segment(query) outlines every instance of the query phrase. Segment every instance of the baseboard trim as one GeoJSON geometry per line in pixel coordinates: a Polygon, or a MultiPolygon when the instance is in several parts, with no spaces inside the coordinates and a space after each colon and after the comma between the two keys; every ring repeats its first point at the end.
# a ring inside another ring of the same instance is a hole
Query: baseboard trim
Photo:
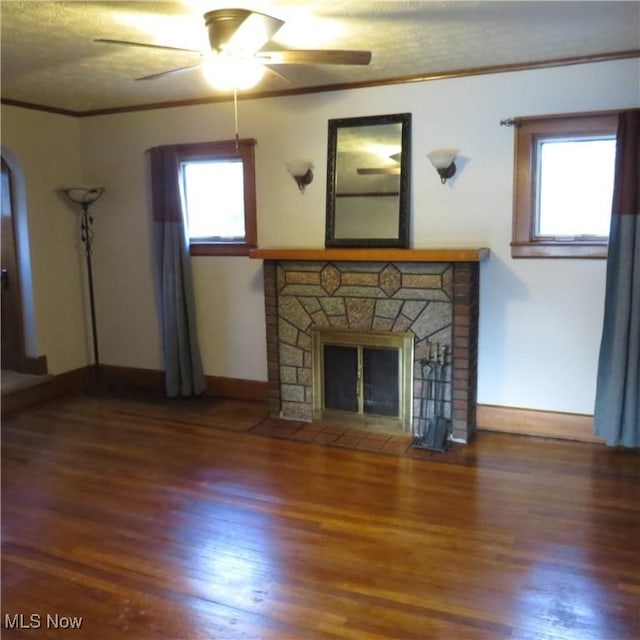
{"type": "MultiPolygon", "coordinates": [[[[82,394],[93,381],[94,370],[91,365],[53,376],[50,380],[35,387],[24,389],[2,396],[1,405],[1,414],[5,415],[30,406],[64,395],[82,394]]],[[[100,364],[101,383],[115,389],[152,391],[161,394],[165,392],[165,371],[100,364]]],[[[266,402],[268,398],[268,382],[213,376],[206,376],[206,395],[214,397],[266,402]]]]}
{"type": "Polygon", "coordinates": [[[206,376],[207,388],[207,394],[212,396],[255,401],[262,401],[266,402],[268,399],[268,382],[215,376],[206,376]]]}
{"type": "Polygon", "coordinates": [[[605,443],[604,438],[593,435],[593,415],[578,414],[488,405],[478,405],[476,414],[477,428],[482,430],[552,438],[574,440],[597,443],[605,443]]]}
{"type": "Polygon", "coordinates": [[[124,389],[147,390],[161,392],[164,390],[164,372],[160,370],[126,367],[100,364],[100,374],[103,383],[109,386],[120,387],[124,389]]]}
{"type": "Polygon", "coordinates": [[[2,396],[0,413],[4,416],[16,411],[62,396],[82,393],[90,379],[91,367],[83,367],[78,369],[53,376],[48,380],[36,386],[18,390],[2,396]]]}
{"type": "MultiPolygon", "coordinates": [[[[108,365],[101,365],[103,380],[106,384],[124,388],[151,390],[164,393],[165,377],[164,371],[156,370],[108,365]]],[[[266,401],[268,397],[268,382],[216,376],[205,376],[206,385],[206,394],[210,396],[255,401],[266,401]]]]}
{"type": "Polygon", "coordinates": [[[26,356],[24,364],[25,366],[25,371],[23,372],[33,375],[46,375],[48,372],[47,358],[45,355],[34,357],[26,356]]]}
{"type": "MultiPolygon", "coordinates": [[[[604,438],[593,435],[593,415],[578,414],[479,404],[476,409],[476,427],[480,430],[599,443],[605,443],[604,438]]],[[[83,392],[91,380],[93,369],[88,366],[54,376],[52,380],[36,387],[19,391],[2,397],[2,415],[59,396],[83,392]]],[[[127,389],[141,389],[164,393],[164,371],[111,365],[100,365],[104,383],[127,389]]],[[[264,402],[268,401],[268,382],[217,376],[206,376],[206,394],[210,396],[264,402]]]]}

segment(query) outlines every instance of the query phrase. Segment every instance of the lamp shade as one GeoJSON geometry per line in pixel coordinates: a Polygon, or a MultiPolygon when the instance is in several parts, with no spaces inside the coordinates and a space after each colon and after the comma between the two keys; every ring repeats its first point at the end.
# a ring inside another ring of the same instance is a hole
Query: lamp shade
{"type": "Polygon", "coordinates": [[[76,187],[70,187],[61,189],[62,192],[72,201],[78,204],[90,204],[94,202],[104,193],[105,189],[104,187],[92,186],[80,186],[76,187]]]}
{"type": "Polygon", "coordinates": [[[452,164],[458,152],[458,149],[438,149],[430,152],[427,156],[430,160],[436,169],[446,169],[452,164]]]}

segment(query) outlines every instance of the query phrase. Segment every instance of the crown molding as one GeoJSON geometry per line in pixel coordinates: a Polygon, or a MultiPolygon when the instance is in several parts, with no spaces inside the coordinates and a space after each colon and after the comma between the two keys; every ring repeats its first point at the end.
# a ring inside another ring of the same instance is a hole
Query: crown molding
{"type": "MultiPolygon", "coordinates": [[[[508,64],[411,75],[375,80],[349,83],[333,84],[265,92],[249,92],[237,95],[239,100],[262,99],[376,87],[451,79],[483,75],[541,69],[635,58],[640,58],[640,49],[622,51],[508,64]]],[[[5,98],[0,99],[2,104],[80,118],[86,117],[171,108],[228,102],[234,98],[230,95],[212,97],[144,104],[80,111],[76,111],[5,98]]]]}

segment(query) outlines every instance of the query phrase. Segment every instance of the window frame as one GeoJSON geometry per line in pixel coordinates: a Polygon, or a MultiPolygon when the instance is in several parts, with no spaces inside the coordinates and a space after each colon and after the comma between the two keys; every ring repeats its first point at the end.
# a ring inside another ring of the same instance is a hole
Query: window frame
{"type": "MultiPolygon", "coordinates": [[[[255,173],[255,155],[254,151],[256,140],[251,138],[246,139],[218,141],[178,145],[177,150],[179,164],[198,161],[241,160],[243,169],[244,211],[245,233],[243,241],[215,241],[211,239],[193,240],[188,237],[188,228],[186,220],[186,211],[183,212],[190,253],[193,256],[248,256],[251,249],[257,248],[257,225],[256,202],[255,173]]],[[[182,186],[182,177],[179,182],[182,186]]]]}
{"type": "Polygon", "coordinates": [[[515,152],[514,193],[511,254],[512,258],[606,258],[608,251],[608,238],[589,237],[572,239],[536,236],[536,209],[538,178],[538,140],[595,137],[617,137],[618,112],[595,112],[589,113],[538,116],[516,119],[514,123],[515,129],[515,152]]]}

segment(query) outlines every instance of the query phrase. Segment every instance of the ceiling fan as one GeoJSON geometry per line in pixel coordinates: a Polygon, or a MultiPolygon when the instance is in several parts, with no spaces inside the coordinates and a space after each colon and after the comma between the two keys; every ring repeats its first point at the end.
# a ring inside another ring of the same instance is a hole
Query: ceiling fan
{"type": "Polygon", "coordinates": [[[356,170],[358,175],[401,175],[401,168],[400,164],[401,160],[401,153],[396,153],[388,157],[392,160],[397,163],[397,166],[373,167],[358,167],[356,170]]]}
{"type": "Polygon", "coordinates": [[[268,15],[244,9],[220,9],[207,12],[204,15],[211,51],[206,51],[145,43],[99,38],[96,42],[170,50],[192,52],[200,55],[202,59],[198,63],[141,77],[135,80],[149,80],[202,68],[206,78],[214,87],[229,90],[246,89],[256,85],[268,70],[282,78],[270,65],[300,64],[345,65],[368,65],[371,59],[371,52],[360,50],[280,50],[266,51],[262,49],[283,25],[284,21],[268,15]]]}
{"type": "Polygon", "coordinates": [[[370,168],[357,168],[357,175],[400,175],[401,172],[400,167],[372,167],[370,168]]]}

